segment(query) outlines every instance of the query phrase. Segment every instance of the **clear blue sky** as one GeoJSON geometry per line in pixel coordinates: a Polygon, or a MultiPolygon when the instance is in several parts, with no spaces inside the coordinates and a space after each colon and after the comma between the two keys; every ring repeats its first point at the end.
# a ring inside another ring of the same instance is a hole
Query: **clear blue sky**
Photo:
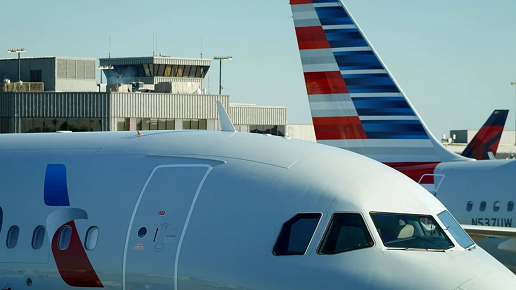
{"type": "MultiPolygon", "coordinates": [[[[152,33],[158,37],[158,47],[161,54],[182,57],[199,57],[201,34],[204,40],[203,55],[210,58],[216,55],[232,55],[234,59],[223,64],[223,77],[224,93],[230,94],[230,101],[283,106],[288,106],[289,123],[311,123],[310,115],[288,0],[267,0],[253,1],[231,0],[173,0],[139,1],[129,0],[51,1],[29,0],[23,2],[23,7],[5,10],[0,20],[3,30],[0,51],[0,58],[14,56],[5,52],[9,48],[26,47],[28,51],[24,56],[61,56],[108,57],[109,39],[112,35],[112,57],[145,56],[152,55],[152,33]]],[[[516,0],[435,0],[431,1],[407,0],[345,0],[346,5],[433,133],[438,137],[452,129],[475,129],[480,127],[494,109],[511,109],[506,129],[514,129],[515,88],[509,84],[516,79],[516,0]]],[[[208,75],[211,93],[218,93],[218,63],[214,63],[208,75]]]]}

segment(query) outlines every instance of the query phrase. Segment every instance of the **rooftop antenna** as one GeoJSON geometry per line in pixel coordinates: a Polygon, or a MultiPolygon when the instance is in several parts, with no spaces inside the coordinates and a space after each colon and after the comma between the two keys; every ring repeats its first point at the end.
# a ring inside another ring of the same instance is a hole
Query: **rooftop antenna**
{"type": "Polygon", "coordinates": [[[203,54],[203,35],[201,35],[201,49],[200,56],[202,60],[203,54]]]}
{"type": "Polygon", "coordinates": [[[111,56],[111,36],[109,36],[109,51],[108,58],[112,57],[111,56]]]}
{"type": "Polygon", "coordinates": [[[159,57],[160,55],[158,47],[158,37],[156,37],[156,52],[159,57]]]}
{"type": "Polygon", "coordinates": [[[155,40],[154,32],[153,35],[153,58],[155,55],[155,45],[154,38],[155,40]]]}

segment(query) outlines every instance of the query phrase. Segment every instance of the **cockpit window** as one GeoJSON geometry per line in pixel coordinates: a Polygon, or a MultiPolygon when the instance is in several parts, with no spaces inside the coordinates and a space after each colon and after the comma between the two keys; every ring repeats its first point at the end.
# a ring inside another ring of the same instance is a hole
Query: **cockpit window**
{"type": "Polygon", "coordinates": [[[448,211],[444,211],[436,216],[441,220],[441,221],[446,228],[461,247],[467,248],[473,245],[474,243],[472,239],[469,236],[462,228],[448,211]]]}
{"type": "Polygon", "coordinates": [[[370,234],[361,215],[357,213],[338,213],[334,214],[318,251],[319,254],[335,254],[365,248],[372,247],[374,244],[370,234]]]}
{"type": "Polygon", "coordinates": [[[283,224],[282,228],[273,250],[273,254],[277,256],[288,255],[304,255],[314,234],[322,214],[320,213],[303,213],[295,216],[283,224]]]}
{"type": "Polygon", "coordinates": [[[419,215],[395,213],[371,213],[372,219],[385,246],[391,248],[419,249],[436,250],[442,250],[452,248],[454,245],[445,234],[441,228],[435,221],[433,217],[429,215],[419,215]]]}

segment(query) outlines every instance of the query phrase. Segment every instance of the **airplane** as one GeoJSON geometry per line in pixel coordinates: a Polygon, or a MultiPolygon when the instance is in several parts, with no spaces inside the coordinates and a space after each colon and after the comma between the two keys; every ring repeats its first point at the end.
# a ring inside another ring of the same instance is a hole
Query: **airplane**
{"type": "Polygon", "coordinates": [[[463,156],[476,159],[477,160],[483,160],[494,159],[497,151],[509,110],[494,110],[492,114],[486,122],[473,138],[461,154],[463,156]],[[491,152],[492,156],[489,156],[491,152]]]}
{"type": "Polygon", "coordinates": [[[338,0],[290,0],[295,30],[316,138],[318,143],[348,150],[371,158],[397,170],[417,182],[440,200],[454,215],[463,228],[483,247],[511,270],[516,273],[516,228],[514,205],[515,200],[513,179],[516,174],[516,163],[512,160],[476,160],[456,154],[446,149],[431,133],[342,2],[338,0]]]}
{"type": "Polygon", "coordinates": [[[99,288],[129,290],[158,289],[254,289],[258,290],[301,289],[375,289],[516,289],[516,276],[475,244],[441,203],[413,181],[396,171],[361,155],[314,143],[280,137],[236,132],[222,105],[218,103],[222,131],[147,131],[3,134],[0,138],[0,173],[2,177],[0,219],[0,266],[0,286],[4,289],[84,289],[99,288]]]}

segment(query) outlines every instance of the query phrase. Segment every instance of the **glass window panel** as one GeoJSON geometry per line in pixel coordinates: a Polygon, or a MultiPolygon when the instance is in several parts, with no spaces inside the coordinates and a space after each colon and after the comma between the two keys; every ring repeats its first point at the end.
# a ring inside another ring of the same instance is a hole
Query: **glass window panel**
{"type": "Polygon", "coordinates": [[[164,76],[166,77],[170,77],[172,72],[172,66],[170,65],[166,65],[165,71],[164,72],[164,76]]]}
{"type": "Polygon", "coordinates": [[[91,118],[91,126],[90,131],[102,131],[102,122],[101,118],[91,118]]]}
{"type": "Polygon", "coordinates": [[[470,200],[467,204],[466,209],[468,212],[472,210],[473,206],[473,202],[471,201],[470,200]]]}
{"type": "Polygon", "coordinates": [[[81,132],[86,132],[90,131],[90,119],[88,118],[79,118],[79,127],[78,131],[81,132]]]}
{"type": "Polygon", "coordinates": [[[6,244],[9,249],[16,247],[18,241],[19,231],[19,227],[15,225],[10,228],[7,235],[7,239],[6,244]]]}
{"type": "Polygon", "coordinates": [[[191,121],[191,125],[190,125],[192,130],[198,130],[199,128],[199,120],[197,119],[192,119],[191,121]]]}
{"type": "Polygon", "coordinates": [[[166,122],[166,130],[175,130],[175,119],[167,119],[166,122]]]}
{"type": "Polygon", "coordinates": [[[249,132],[252,133],[258,133],[258,126],[256,125],[250,125],[249,128],[249,132]]]}
{"type": "Polygon", "coordinates": [[[178,66],[177,73],[177,77],[183,77],[184,66],[183,65],[179,65],[181,66],[178,66]]]}
{"type": "Polygon", "coordinates": [[[271,131],[273,126],[268,125],[264,125],[264,134],[271,134],[271,131]]]}
{"type": "Polygon", "coordinates": [[[84,243],[87,250],[92,250],[96,247],[98,239],[99,234],[99,230],[98,227],[94,226],[93,226],[89,228],[86,234],[85,241],[84,243]]]}
{"type": "Polygon", "coordinates": [[[57,122],[55,118],[45,118],[45,132],[56,132],[56,122],[57,122]]]}
{"type": "Polygon", "coordinates": [[[271,133],[269,134],[276,136],[278,135],[278,126],[272,126],[271,131],[271,133]]]}
{"type": "Polygon", "coordinates": [[[185,130],[189,130],[191,127],[191,120],[189,119],[184,119],[183,122],[183,129],[185,130]]]}
{"type": "Polygon", "coordinates": [[[501,205],[499,201],[496,201],[493,206],[493,211],[495,212],[499,211],[500,208],[500,204],[501,205]]]}
{"type": "Polygon", "coordinates": [[[164,76],[165,74],[166,65],[162,64],[159,64],[161,65],[157,65],[159,66],[157,76],[164,76]]]}
{"type": "Polygon", "coordinates": [[[437,215],[450,234],[452,235],[459,245],[463,247],[463,248],[467,248],[474,244],[473,240],[467,234],[457,222],[453,216],[447,211],[443,211],[443,212],[437,215]]]}
{"type": "Polygon", "coordinates": [[[142,120],[141,118],[137,118],[135,119],[136,123],[136,130],[142,130],[142,120]]]}
{"type": "Polygon", "coordinates": [[[44,118],[34,118],[32,119],[33,123],[33,132],[44,132],[45,128],[44,123],[44,118]]]}
{"type": "Polygon", "coordinates": [[[70,243],[72,231],[72,229],[70,226],[66,225],[67,226],[62,227],[59,234],[58,241],[58,248],[61,250],[66,250],[68,247],[70,243]]]}
{"type": "Polygon", "coordinates": [[[21,127],[20,132],[23,133],[29,133],[33,132],[33,123],[32,118],[22,118],[21,121],[21,127]]]}
{"type": "Polygon", "coordinates": [[[203,73],[204,68],[199,66],[198,66],[196,70],[195,77],[197,78],[201,78],[203,73]]]}
{"type": "Polygon", "coordinates": [[[158,75],[159,67],[161,65],[157,64],[154,64],[149,66],[153,66],[153,76],[160,76],[158,75]]]}
{"type": "Polygon", "coordinates": [[[125,118],[117,118],[117,131],[125,131],[125,118]]]}
{"type": "Polygon", "coordinates": [[[150,126],[150,118],[143,118],[142,123],[142,129],[140,130],[149,130],[150,126]]]}
{"type": "Polygon", "coordinates": [[[431,215],[420,215],[397,213],[370,213],[372,219],[385,246],[391,248],[401,248],[406,249],[408,248],[445,250],[453,247],[453,244],[431,215]]]}
{"type": "Polygon", "coordinates": [[[145,64],[143,65],[145,74],[146,77],[150,77],[151,75],[151,70],[148,64],[145,64]]]}
{"type": "Polygon", "coordinates": [[[335,254],[371,247],[374,245],[372,238],[361,215],[357,213],[337,213],[334,214],[318,251],[319,254],[335,254]]]}
{"type": "Polygon", "coordinates": [[[185,77],[189,77],[190,75],[190,71],[192,66],[188,65],[186,65],[185,67],[184,65],[183,76],[185,77]]]}
{"type": "Polygon", "coordinates": [[[276,135],[281,136],[285,136],[285,126],[278,126],[278,134],[276,135]]]}
{"type": "Polygon", "coordinates": [[[67,118],[56,118],[56,131],[68,131],[68,125],[67,118]]]}
{"type": "Polygon", "coordinates": [[[481,212],[485,211],[486,207],[486,202],[484,201],[483,200],[480,204],[479,209],[481,212]]]}
{"type": "Polygon", "coordinates": [[[74,132],[79,131],[79,119],[77,118],[68,118],[67,120],[68,126],[68,130],[74,132]]]}
{"type": "Polygon", "coordinates": [[[171,76],[176,77],[177,77],[178,71],[178,67],[177,65],[173,65],[172,68],[172,72],[171,76]]]}
{"type": "Polygon", "coordinates": [[[207,119],[200,119],[199,122],[199,129],[202,130],[207,130],[207,119]]]}
{"type": "Polygon", "coordinates": [[[166,119],[158,119],[158,130],[166,130],[166,119]]]}
{"type": "Polygon", "coordinates": [[[514,208],[514,203],[515,202],[512,201],[508,202],[507,209],[507,211],[512,212],[514,208]]]}
{"type": "Polygon", "coordinates": [[[299,214],[287,221],[282,227],[273,250],[273,254],[277,256],[288,255],[304,255],[312,239],[320,219],[321,215],[320,213],[302,213],[304,214],[299,214]]]}
{"type": "Polygon", "coordinates": [[[45,227],[43,226],[38,226],[34,231],[32,241],[32,245],[33,249],[37,249],[36,250],[41,248],[43,244],[45,236],[45,227]]]}
{"type": "Polygon", "coordinates": [[[154,118],[151,118],[150,121],[150,128],[148,129],[153,130],[158,130],[158,119],[154,118]]]}

